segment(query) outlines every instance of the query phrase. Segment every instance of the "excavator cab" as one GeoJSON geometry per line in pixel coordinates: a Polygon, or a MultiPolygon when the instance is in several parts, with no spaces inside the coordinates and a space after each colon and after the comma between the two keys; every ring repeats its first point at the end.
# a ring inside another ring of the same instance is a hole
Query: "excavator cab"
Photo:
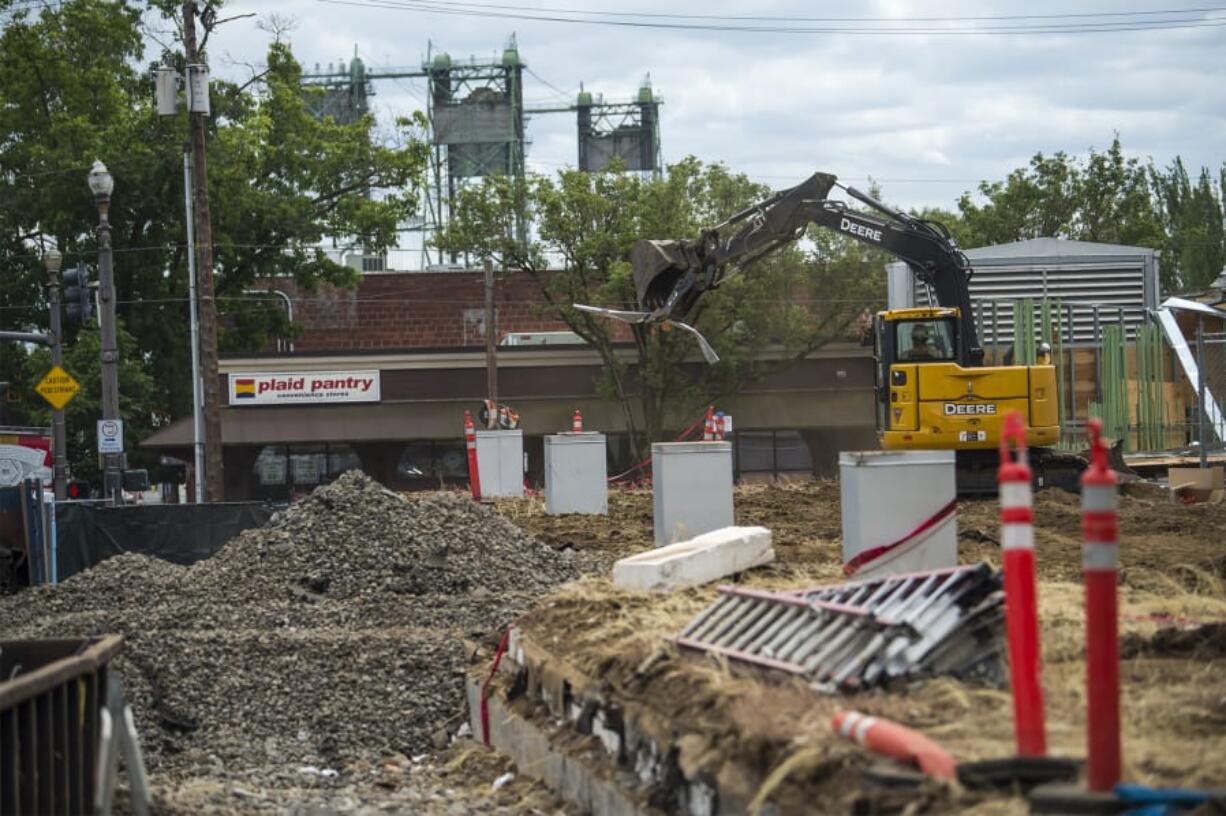
{"type": "Polygon", "coordinates": [[[1056,443],[1059,426],[1054,370],[1051,366],[985,366],[973,364],[959,333],[960,312],[956,307],[898,309],[878,313],[876,337],[878,428],[883,449],[942,449],[994,451],[999,441],[1000,427],[1006,414],[1017,409],[1027,420],[1029,441],[1034,447],[1056,443]]]}

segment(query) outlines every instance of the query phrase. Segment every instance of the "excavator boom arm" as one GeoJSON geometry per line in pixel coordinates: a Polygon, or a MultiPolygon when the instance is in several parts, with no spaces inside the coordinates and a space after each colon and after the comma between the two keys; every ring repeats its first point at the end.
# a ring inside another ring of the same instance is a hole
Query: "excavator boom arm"
{"type": "Polygon", "coordinates": [[[960,331],[968,359],[978,364],[982,359],[967,285],[972,271],[968,260],[944,228],[902,213],[853,188],[845,188],[852,197],[872,207],[876,212],[849,209],[844,203],[826,198],[838,180],[830,174],[816,173],[802,184],[779,192],[702,232],[697,239],[677,241],[638,241],[631,254],[637,293],[641,306],[672,320],[682,320],[704,291],[717,287],[733,265],[743,268],[802,235],[809,223],[821,226],[883,250],[901,259],[934,291],[939,305],[960,309],[960,331]]]}

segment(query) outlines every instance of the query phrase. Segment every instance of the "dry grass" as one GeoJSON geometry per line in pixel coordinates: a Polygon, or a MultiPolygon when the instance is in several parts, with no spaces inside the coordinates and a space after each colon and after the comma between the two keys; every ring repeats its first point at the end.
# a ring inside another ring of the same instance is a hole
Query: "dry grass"
{"type": "MultiPolygon", "coordinates": [[[[759,803],[805,790],[837,788],[845,795],[846,782],[825,780],[828,763],[862,762],[858,749],[832,735],[829,719],[841,708],[854,708],[909,724],[937,740],[961,760],[1009,756],[1014,746],[1011,697],[1006,690],[970,686],[944,677],[920,683],[902,692],[875,691],[838,698],[819,696],[798,680],[768,676],[715,658],[680,652],[667,641],[714,598],[715,588],[695,589],[664,596],[619,591],[603,579],[589,578],[564,588],[522,621],[525,634],[590,677],[598,677],[621,699],[641,704],[660,720],[662,731],[700,734],[709,755],[703,760],[712,774],[731,757],[749,763],[756,773],[753,787],[739,792],[759,803]]],[[[1226,778],[1226,654],[1194,660],[1144,656],[1124,660],[1122,670],[1126,778],[1146,784],[1206,786],[1226,778]]],[[[1083,592],[1079,584],[1052,581],[1040,587],[1048,745],[1053,755],[1084,757],[1085,665],[1083,657],[1083,592]]],[[[1226,597],[1191,591],[1177,581],[1160,593],[1129,587],[1120,588],[1121,634],[1150,637],[1172,618],[1194,623],[1226,619],[1226,597]]],[[[784,581],[753,575],[748,583],[782,588],[810,584],[828,569],[795,569],[784,581]]],[[[976,813],[1019,813],[1014,804],[998,801],[967,805],[976,813]]]]}
{"type": "MultiPolygon", "coordinates": [[[[830,719],[840,708],[855,708],[917,727],[963,760],[1009,756],[1014,750],[1011,695],[1005,690],[975,687],[942,677],[891,691],[876,691],[836,698],[819,696],[798,680],[768,675],[704,655],[681,652],[668,641],[716,596],[714,585],[661,596],[621,591],[602,578],[586,578],[551,596],[521,621],[527,636],[656,721],[659,733],[685,740],[687,760],[748,802],[841,803],[858,794],[858,774],[838,772],[867,765],[865,752],[831,734],[830,719]]],[[[1226,780],[1226,650],[1218,644],[1200,654],[1165,653],[1156,648],[1135,650],[1121,665],[1125,777],[1142,784],[1208,786],[1226,780]]],[[[1226,621],[1226,570],[1221,531],[1226,528],[1226,507],[1181,507],[1127,496],[1122,499],[1120,633],[1132,642],[1147,642],[1166,627],[1226,621]]],[[[1086,680],[1078,498],[1044,490],[1036,502],[1039,589],[1048,743],[1054,755],[1084,757],[1086,680]]],[[[746,585],[779,590],[842,581],[838,489],[833,482],[739,487],[736,496],[738,524],[763,524],[773,529],[779,561],[741,576],[746,585]]],[[[508,515],[554,543],[641,551],[651,545],[650,493],[611,494],[609,519],[562,520],[544,515],[536,499],[507,510],[508,515]]],[[[997,509],[994,502],[968,502],[958,508],[962,562],[999,563],[997,509]]],[[[981,801],[946,792],[945,808],[980,814],[1026,813],[1023,799],[997,797],[981,801]]]]}

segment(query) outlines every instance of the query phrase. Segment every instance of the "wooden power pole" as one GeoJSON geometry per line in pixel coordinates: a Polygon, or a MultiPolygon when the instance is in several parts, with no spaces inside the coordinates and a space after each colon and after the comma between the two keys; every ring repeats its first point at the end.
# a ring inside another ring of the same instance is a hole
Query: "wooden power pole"
{"type": "Polygon", "coordinates": [[[224,483],[220,408],[221,398],[218,365],[218,343],[217,316],[213,270],[213,254],[206,154],[206,120],[208,116],[208,79],[204,66],[199,64],[195,24],[196,0],[185,0],[183,4],[183,25],[189,105],[190,137],[194,185],[193,216],[197,257],[199,330],[205,452],[205,499],[210,502],[224,501],[224,483]],[[203,94],[203,102],[192,101],[193,92],[203,94]]]}
{"type": "MultiPolygon", "coordinates": [[[[495,284],[493,267],[490,259],[484,262],[485,328],[486,361],[487,377],[487,399],[493,403],[494,411],[497,411],[498,391],[497,356],[496,348],[497,337],[495,301],[495,284]]],[[[492,418],[488,427],[497,428],[496,421],[492,418]]]]}

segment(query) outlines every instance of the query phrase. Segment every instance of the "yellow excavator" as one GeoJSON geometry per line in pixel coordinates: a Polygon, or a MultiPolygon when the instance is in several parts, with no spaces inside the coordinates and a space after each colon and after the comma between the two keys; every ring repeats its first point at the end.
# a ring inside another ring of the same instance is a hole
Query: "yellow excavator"
{"type": "MultiPolygon", "coordinates": [[[[799,239],[810,224],[827,228],[896,256],[934,293],[938,307],[879,311],[874,324],[877,424],[882,449],[937,449],[957,451],[961,492],[995,490],[996,453],[1005,414],[1017,410],[1024,416],[1029,446],[1040,449],[1058,442],[1059,432],[1056,375],[1052,364],[984,366],[967,284],[974,273],[969,261],[944,225],[901,212],[852,187],[843,187],[832,174],[816,173],[798,186],[781,191],[686,240],[640,240],[631,250],[634,279],[641,311],[621,311],[582,306],[578,308],[629,322],[672,325],[693,334],[709,363],[719,360],[708,342],[684,318],[703,293],[717,287],[733,268],[741,269],[787,243],[799,239]],[[837,186],[872,211],[854,209],[827,196],[837,186]]],[[[1035,458],[1041,467],[1043,450],[1035,458]]]]}

